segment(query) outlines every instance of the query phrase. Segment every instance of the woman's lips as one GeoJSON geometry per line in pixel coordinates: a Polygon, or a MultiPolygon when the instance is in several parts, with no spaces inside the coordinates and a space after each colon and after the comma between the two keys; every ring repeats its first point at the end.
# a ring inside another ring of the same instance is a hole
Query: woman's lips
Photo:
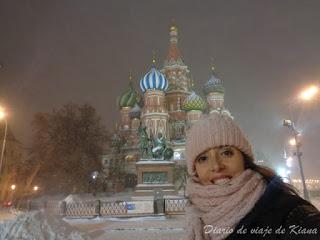
{"type": "Polygon", "coordinates": [[[229,179],[232,177],[225,175],[220,175],[212,177],[211,181],[212,180],[215,181],[215,180],[227,178],[229,179]]]}
{"type": "Polygon", "coordinates": [[[230,182],[228,181],[232,178],[230,176],[222,175],[218,176],[213,177],[210,181],[211,181],[211,183],[220,185],[221,184],[225,184],[223,183],[230,182]]]}

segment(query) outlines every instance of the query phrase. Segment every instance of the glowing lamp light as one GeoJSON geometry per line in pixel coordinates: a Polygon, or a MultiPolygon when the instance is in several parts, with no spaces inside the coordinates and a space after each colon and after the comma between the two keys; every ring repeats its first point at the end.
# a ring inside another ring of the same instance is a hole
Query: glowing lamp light
{"type": "Polygon", "coordinates": [[[99,174],[98,171],[95,171],[91,173],[91,176],[93,180],[96,180],[99,174]]]}
{"type": "Polygon", "coordinates": [[[14,191],[16,189],[16,185],[14,184],[12,184],[10,188],[12,188],[10,189],[14,191]]]}
{"type": "Polygon", "coordinates": [[[319,90],[317,86],[310,86],[310,87],[301,92],[300,97],[303,100],[309,101],[310,100],[317,94],[319,90]]]}
{"type": "Polygon", "coordinates": [[[296,144],[296,140],[293,138],[292,137],[289,141],[289,143],[291,146],[295,146],[296,144]]]}
{"type": "Polygon", "coordinates": [[[292,163],[293,159],[292,157],[289,157],[286,159],[286,163],[287,167],[291,168],[292,167],[292,163]]]}
{"type": "Polygon", "coordinates": [[[285,168],[280,167],[280,168],[277,169],[277,172],[279,176],[283,178],[287,178],[287,172],[285,168]]]}
{"type": "Polygon", "coordinates": [[[36,191],[38,191],[39,187],[38,186],[34,186],[33,190],[36,191]]]}
{"type": "Polygon", "coordinates": [[[0,119],[1,119],[5,118],[6,114],[3,108],[1,106],[0,109],[0,119]]]}

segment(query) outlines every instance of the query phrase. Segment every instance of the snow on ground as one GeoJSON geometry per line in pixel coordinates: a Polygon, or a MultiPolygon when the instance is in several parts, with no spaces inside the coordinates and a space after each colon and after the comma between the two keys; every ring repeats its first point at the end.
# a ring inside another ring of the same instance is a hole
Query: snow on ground
{"type": "Polygon", "coordinates": [[[0,224],[4,222],[5,221],[7,221],[15,218],[15,216],[14,212],[11,211],[11,208],[1,208],[0,206],[0,224]]]}
{"type": "Polygon", "coordinates": [[[83,231],[87,232],[92,239],[97,240],[110,240],[108,239],[116,240],[137,239],[144,240],[155,239],[178,240],[183,238],[185,234],[185,215],[178,215],[176,216],[149,216],[139,217],[117,218],[112,218],[100,217],[93,219],[72,219],[64,218],[65,221],[83,231]]]}
{"type": "MultiPolygon", "coordinates": [[[[52,217],[41,211],[37,211],[24,214],[17,213],[16,220],[6,220],[0,227],[0,239],[7,240],[11,239],[32,240],[60,240],[64,239],[77,240],[85,240],[89,239],[96,240],[125,240],[129,239],[152,240],[177,240],[185,238],[185,215],[169,216],[151,216],[137,217],[117,218],[99,217],[91,219],[76,219],[52,217]]],[[[84,194],[82,195],[70,195],[64,200],[68,202],[78,202],[92,200],[92,194],[84,194]]],[[[108,201],[117,200],[126,200],[131,194],[123,193],[110,196],[97,196],[98,199],[103,199],[108,201]]],[[[313,197],[310,201],[320,210],[320,197],[313,197]]]]}
{"type": "Polygon", "coordinates": [[[184,231],[166,230],[161,230],[155,229],[157,230],[140,231],[136,231],[124,230],[116,232],[108,232],[93,239],[97,240],[130,240],[134,239],[145,240],[181,240],[186,239],[184,231]]]}
{"type": "Polygon", "coordinates": [[[74,194],[71,194],[67,196],[63,201],[65,201],[67,203],[76,203],[74,202],[78,203],[81,203],[85,201],[86,200],[82,198],[78,195],[74,194]]]}
{"type": "Polygon", "coordinates": [[[81,232],[76,228],[71,226],[67,223],[63,221],[60,217],[54,217],[48,214],[43,211],[33,211],[21,214],[16,216],[16,218],[12,220],[6,221],[0,224],[0,240],[10,240],[14,239],[25,240],[88,240],[90,239],[86,234],[81,232]]]}

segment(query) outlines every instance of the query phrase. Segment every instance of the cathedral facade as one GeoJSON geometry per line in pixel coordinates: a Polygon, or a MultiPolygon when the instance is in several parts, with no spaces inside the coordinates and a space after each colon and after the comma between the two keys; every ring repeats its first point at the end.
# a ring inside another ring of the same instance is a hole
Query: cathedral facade
{"type": "MultiPolygon", "coordinates": [[[[213,66],[211,69],[211,76],[203,87],[203,93],[199,94],[194,91],[194,85],[189,68],[184,62],[178,44],[178,28],[172,24],[169,31],[169,46],[167,56],[161,69],[157,69],[155,64],[151,67],[150,71],[144,75],[138,83],[134,84],[131,79],[128,87],[118,99],[118,106],[120,114],[120,120],[112,140],[114,144],[122,142],[119,152],[126,176],[125,185],[128,187],[134,187],[136,174],[135,162],[141,159],[139,144],[139,129],[145,128],[149,138],[152,139],[163,137],[166,139],[166,145],[173,149],[173,156],[171,161],[175,162],[176,166],[185,166],[185,147],[186,131],[192,124],[200,119],[203,114],[209,114],[216,111],[226,114],[232,117],[230,113],[224,106],[224,87],[222,82],[215,72],[213,66]],[[137,84],[140,89],[134,88],[137,84]]],[[[114,165],[116,160],[113,153],[104,156],[104,161],[105,169],[110,169],[110,166],[114,165]]]]}

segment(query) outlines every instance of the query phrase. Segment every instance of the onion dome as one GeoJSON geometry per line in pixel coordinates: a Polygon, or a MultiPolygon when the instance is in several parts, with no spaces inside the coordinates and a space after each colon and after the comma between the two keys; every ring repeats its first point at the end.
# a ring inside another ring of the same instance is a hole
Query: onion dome
{"type": "Polygon", "coordinates": [[[138,104],[135,104],[135,105],[131,110],[129,114],[130,118],[132,119],[136,118],[140,119],[141,111],[141,109],[138,104]]]}
{"type": "Polygon", "coordinates": [[[198,110],[202,111],[203,112],[206,108],[206,102],[199,96],[194,92],[192,92],[185,100],[183,104],[183,109],[187,111],[198,110]]]}
{"type": "Polygon", "coordinates": [[[133,107],[135,105],[137,97],[137,94],[131,82],[130,81],[129,87],[120,97],[118,101],[118,106],[119,108],[128,107],[133,107]]]}
{"type": "Polygon", "coordinates": [[[144,92],[149,89],[154,89],[164,91],[166,91],[168,87],[168,82],[164,75],[157,70],[157,69],[153,67],[140,81],[140,87],[142,91],[143,92],[144,92]]]}
{"type": "Polygon", "coordinates": [[[214,92],[223,93],[224,93],[225,90],[223,85],[221,79],[217,77],[216,72],[215,74],[214,69],[212,66],[212,75],[211,77],[204,86],[203,90],[206,95],[207,95],[214,92]]]}

